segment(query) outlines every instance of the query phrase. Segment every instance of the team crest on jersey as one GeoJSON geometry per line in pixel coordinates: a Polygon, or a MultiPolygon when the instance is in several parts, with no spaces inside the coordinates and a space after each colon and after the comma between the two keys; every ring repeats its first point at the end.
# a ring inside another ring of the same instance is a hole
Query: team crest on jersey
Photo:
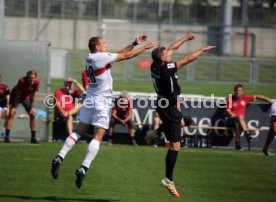
{"type": "Polygon", "coordinates": [[[241,103],[242,107],[243,106],[245,105],[245,101],[242,100],[241,103]]]}
{"type": "Polygon", "coordinates": [[[168,63],[167,65],[168,69],[173,68],[175,68],[175,63],[168,63]]]}

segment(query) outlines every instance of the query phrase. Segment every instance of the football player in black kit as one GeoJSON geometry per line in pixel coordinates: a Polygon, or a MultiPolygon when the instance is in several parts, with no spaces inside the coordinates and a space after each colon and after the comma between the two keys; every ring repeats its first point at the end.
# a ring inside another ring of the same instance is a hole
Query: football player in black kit
{"type": "Polygon", "coordinates": [[[173,180],[173,172],[179,149],[180,151],[181,145],[180,141],[181,139],[181,126],[182,114],[177,108],[177,98],[181,91],[179,84],[178,86],[177,77],[178,79],[177,69],[181,68],[185,65],[193,61],[204,52],[210,49],[215,48],[215,46],[206,46],[182,58],[176,62],[172,62],[171,59],[174,52],[185,42],[195,39],[195,35],[192,33],[188,33],[188,34],[175,42],[167,49],[161,46],[156,48],[152,51],[152,56],[153,62],[151,66],[151,73],[153,84],[157,94],[157,106],[156,110],[160,117],[162,121],[162,125],[158,129],[158,133],[164,132],[166,137],[170,142],[170,147],[167,153],[166,158],[166,175],[164,179],[162,179],[161,184],[163,186],[169,191],[172,196],[179,198],[180,196],[175,187],[173,180]]]}

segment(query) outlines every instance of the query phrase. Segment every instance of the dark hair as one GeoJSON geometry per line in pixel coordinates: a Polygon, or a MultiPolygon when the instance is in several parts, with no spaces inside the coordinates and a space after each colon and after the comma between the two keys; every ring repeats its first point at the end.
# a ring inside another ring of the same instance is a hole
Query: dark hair
{"type": "Polygon", "coordinates": [[[243,89],[244,88],[242,84],[237,84],[234,86],[234,90],[235,92],[238,88],[242,88],[243,89]]]}
{"type": "Polygon", "coordinates": [[[152,56],[153,61],[158,62],[162,61],[161,60],[161,57],[163,53],[163,52],[166,48],[162,46],[155,48],[152,52],[151,54],[152,56]]]}
{"type": "Polygon", "coordinates": [[[37,72],[34,70],[29,70],[26,74],[27,79],[30,75],[35,74],[36,78],[37,76],[37,72]]]}
{"type": "Polygon", "coordinates": [[[89,39],[88,47],[89,49],[92,53],[96,51],[96,45],[100,44],[99,43],[99,40],[103,38],[100,36],[95,36],[97,37],[93,37],[89,39]]]}

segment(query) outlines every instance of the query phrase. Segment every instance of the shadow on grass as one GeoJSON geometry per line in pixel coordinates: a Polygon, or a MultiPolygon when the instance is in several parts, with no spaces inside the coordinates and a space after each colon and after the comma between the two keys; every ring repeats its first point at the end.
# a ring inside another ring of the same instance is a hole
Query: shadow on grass
{"type": "Polygon", "coordinates": [[[118,202],[118,200],[99,199],[92,199],[74,198],[58,197],[54,196],[38,197],[29,196],[19,195],[0,195],[0,200],[1,202],[1,198],[14,198],[22,200],[28,200],[26,201],[32,200],[37,201],[37,200],[54,201],[82,201],[99,202],[118,202]]]}

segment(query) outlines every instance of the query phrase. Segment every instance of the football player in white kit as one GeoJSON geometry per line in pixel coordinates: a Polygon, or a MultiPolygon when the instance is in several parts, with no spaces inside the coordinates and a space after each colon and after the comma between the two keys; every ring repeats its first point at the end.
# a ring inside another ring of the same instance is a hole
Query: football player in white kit
{"type": "Polygon", "coordinates": [[[88,44],[90,51],[86,58],[86,71],[89,82],[86,98],[84,102],[84,106],[81,110],[79,118],[80,121],[73,133],[68,136],[62,148],[56,157],[53,159],[51,173],[54,179],[58,179],[59,170],[61,163],[67,154],[78,140],[81,136],[85,134],[91,125],[94,125],[93,139],[88,146],[86,155],[80,167],[76,172],[76,184],[77,188],[80,188],[85,174],[96,156],[106,129],[108,129],[112,110],[112,98],[113,94],[112,83],[113,82],[110,71],[111,63],[129,59],[139,55],[146,50],[156,46],[159,42],[151,42],[141,47],[134,49],[135,46],[145,41],[147,37],[144,35],[138,37],[129,45],[116,53],[111,53],[107,52],[107,45],[103,37],[91,37],[88,44]]]}
{"type": "MultiPolygon", "coordinates": [[[[263,148],[263,153],[266,155],[268,155],[268,149],[270,144],[274,138],[276,134],[276,102],[274,102],[271,106],[270,116],[271,116],[270,126],[267,138],[265,144],[263,148]]],[[[275,153],[274,162],[274,169],[276,175],[276,155],[275,153]]]]}

